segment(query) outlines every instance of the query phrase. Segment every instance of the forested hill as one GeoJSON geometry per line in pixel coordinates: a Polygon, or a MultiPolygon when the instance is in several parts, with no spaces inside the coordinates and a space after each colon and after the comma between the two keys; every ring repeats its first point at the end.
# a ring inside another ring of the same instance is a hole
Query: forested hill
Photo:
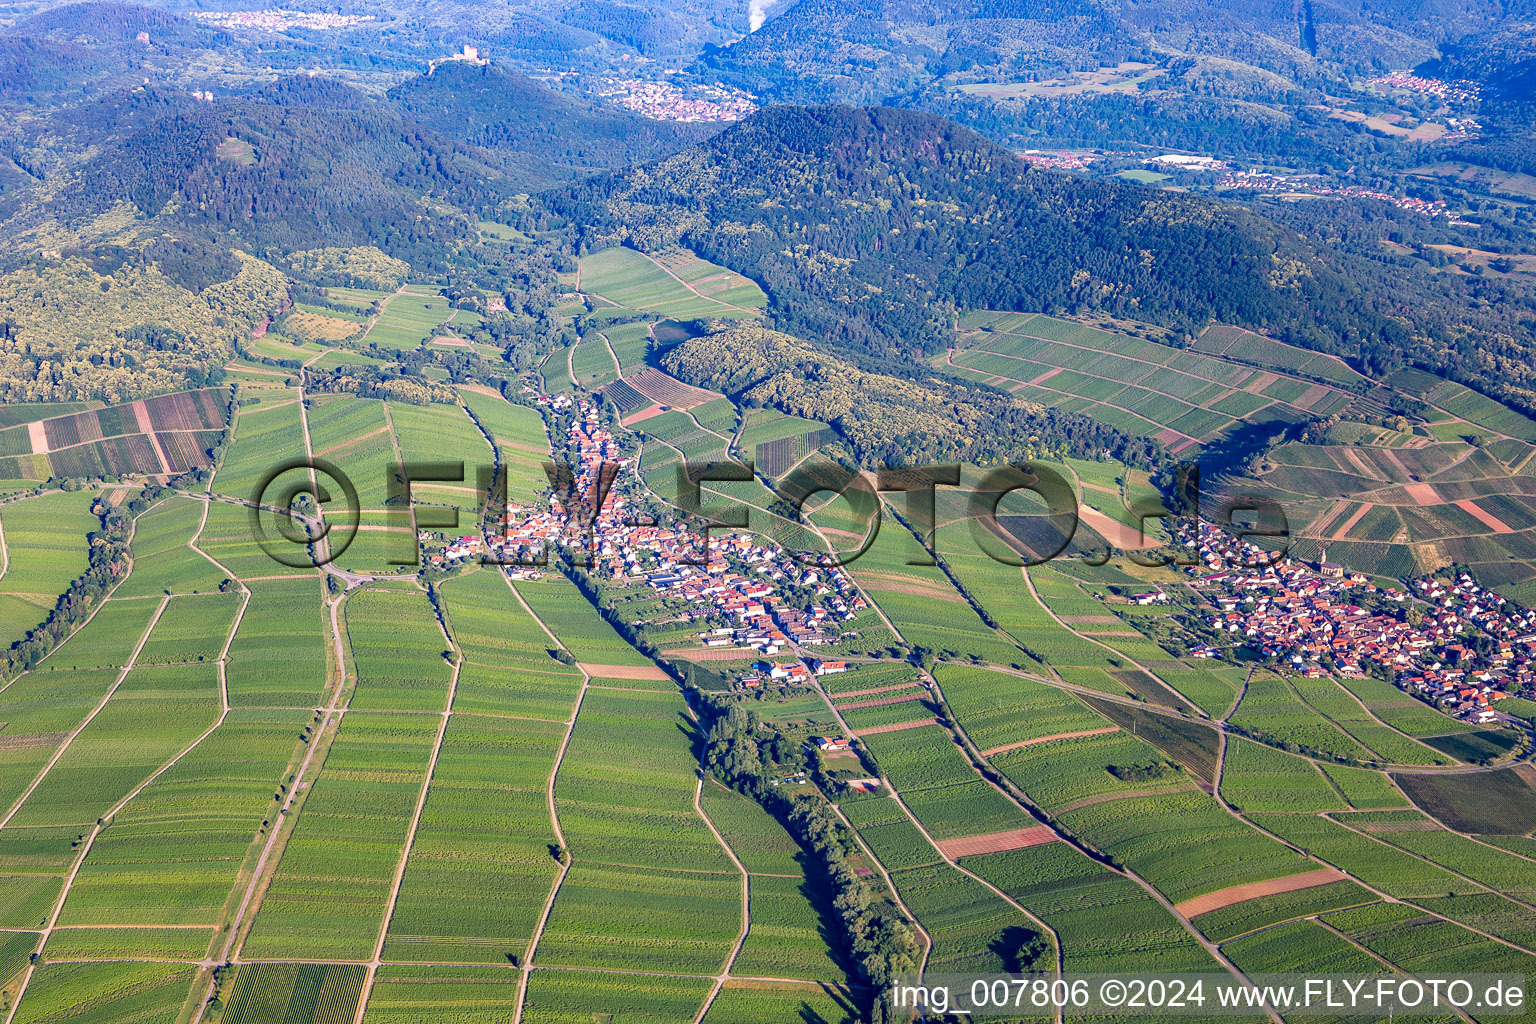
{"type": "Polygon", "coordinates": [[[662,365],[684,381],[717,390],[747,404],[766,406],[835,425],[863,466],[906,465],[961,460],[978,463],[1067,455],[1097,458],[1105,451],[1129,465],[1152,466],[1161,451],[1149,438],[1134,437],[1086,417],[1029,403],[1004,392],[925,375],[917,379],[864,371],[823,353],[795,337],[754,326],[739,326],[716,334],[690,339],[665,354],[662,365]]]}
{"type": "Polygon", "coordinates": [[[0,32],[0,101],[21,101],[31,106],[61,99],[67,101],[94,87],[137,85],[147,76],[162,78],[168,70],[193,63],[223,63],[235,41],[225,33],[160,10],[117,3],[81,3],[55,7],[26,17],[0,32]]]}
{"type": "Polygon", "coordinates": [[[603,107],[559,94],[532,80],[496,67],[454,62],[440,66],[433,74],[413,77],[390,91],[387,98],[404,117],[445,137],[488,150],[503,160],[509,174],[524,188],[545,188],[593,171],[618,168],[668,155],[710,134],[704,126],[652,120],[611,107],[603,107]]]}
{"type": "Polygon", "coordinates": [[[176,217],[219,231],[232,230],[257,247],[274,247],[287,251],[319,245],[377,244],[395,254],[448,241],[456,230],[453,218],[435,214],[417,198],[432,193],[464,206],[490,202],[508,189],[472,150],[403,119],[347,86],[321,79],[296,78],[282,81],[251,95],[129,124],[115,150],[85,166],[75,196],[80,203],[104,205],[127,199],[145,216],[155,216],[176,199],[176,217]]]}
{"type": "Polygon", "coordinates": [[[902,358],[946,347],[957,309],[990,308],[1068,312],[1096,309],[1193,331],[1213,320],[1266,328],[1293,340],[1317,342],[1380,332],[1382,324],[1360,301],[1359,292],[1296,237],[1240,208],[1178,194],[1040,171],[980,136],[929,114],[887,109],[777,107],[766,110],[696,147],[637,171],[599,177],[550,195],[548,202],[576,225],[590,248],[623,241],[644,249],[679,242],[764,284],[786,329],[852,354],[902,358]]]}
{"type": "Polygon", "coordinates": [[[165,11],[143,6],[113,3],[76,3],[49,8],[18,21],[9,32],[14,35],[81,45],[103,46],[130,43],[143,47],[175,46],[205,48],[226,46],[233,42],[227,34],[165,11]]]}

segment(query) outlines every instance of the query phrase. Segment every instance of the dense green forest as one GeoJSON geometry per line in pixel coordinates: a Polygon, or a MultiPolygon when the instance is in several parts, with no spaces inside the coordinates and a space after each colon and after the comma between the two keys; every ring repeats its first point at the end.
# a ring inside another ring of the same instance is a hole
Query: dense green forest
{"type": "Polygon", "coordinates": [[[709,134],[703,127],[647,119],[634,114],[564,96],[526,78],[494,67],[449,62],[427,76],[415,76],[388,92],[388,99],[404,116],[439,135],[481,148],[502,163],[505,173],[524,189],[542,188],[593,171],[618,168],[666,155],[709,134]]]}

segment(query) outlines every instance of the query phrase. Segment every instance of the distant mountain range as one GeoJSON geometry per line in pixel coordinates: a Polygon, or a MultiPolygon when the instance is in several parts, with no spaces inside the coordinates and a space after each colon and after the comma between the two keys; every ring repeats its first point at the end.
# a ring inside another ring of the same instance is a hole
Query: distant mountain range
{"type": "Polygon", "coordinates": [[[1335,72],[1398,68],[1434,57],[1441,43],[1496,25],[1505,13],[1497,0],[1433,0],[1412,4],[1341,0],[1161,0],[1155,3],[1107,0],[804,0],[739,42],[704,54],[703,65],[772,98],[797,101],[879,102],[912,93],[949,74],[1004,81],[1086,70],[1127,60],[1159,61],[1181,55],[1226,58],[1303,82],[1320,80],[1335,72]]]}

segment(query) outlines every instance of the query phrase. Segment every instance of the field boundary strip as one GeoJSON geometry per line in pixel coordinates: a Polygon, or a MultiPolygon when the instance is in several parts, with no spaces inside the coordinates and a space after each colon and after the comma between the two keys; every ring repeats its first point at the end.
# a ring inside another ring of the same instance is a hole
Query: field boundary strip
{"type": "Polygon", "coordinates": [[[934,846],[948,858],[954,859],[983,854],[1008,852],[1061,841],[1061,837],[1050,826],[1042,824],[1000,832],[936,841],[934,846]]]}
{"type": "Polygon", "coordinates": [[[852,730],[854,736],[860,737],[879,734],[920,728],[932,725],[936,726],[941,724],[938,718],[932,717],[914,721],[874,726],[856,730],[852,730]]]}
{"type": "Polygon", "coordinates": [[[1112,733],[1121,731],[1118,726],[1112,725],[1106,727],[1054,734],[1015,742],[984,750],[980,752],[983,757],[990,757],[1006,752],[1035,745],[1058,740],[1084,738],[1112,733]]]}
{"type": "Polygon", "coordinates": [[[1294,875],[1229,887],[1183,901],[1175,905],[1175,909],[1187,917],[1191,917],[1261,897],[1298,891],[1349,879],[1347,875],[1332,866],[1294,875]]]}

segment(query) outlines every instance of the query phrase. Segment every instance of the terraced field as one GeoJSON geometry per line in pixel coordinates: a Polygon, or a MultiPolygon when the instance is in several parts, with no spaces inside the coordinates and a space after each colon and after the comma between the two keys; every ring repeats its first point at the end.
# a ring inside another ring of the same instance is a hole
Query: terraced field
{"type": "Polygon", "coordinates": [[[989,313],[966,318],[947,363],[969,377],[1002,387],[1025,398],[1083,414],[1136,434],[1154,436],[1176,453],[1220,439],[1238,418],[1293,422],[1340,413],[1355,399],[1337,386],[1361,380],[1339,361],[1289,348],[1255,335],[1226,328],[1209,328],[1193,348],[1204,356],[1148,340],[1040,315],[989,313]],[[1248,362],[1277,367],[1288,366],[1280,351],[1297,354],[1295,370],[1331,382],[1323,383],[1249,367],[1248,362]]]}
{"type": "Polygon", "coordinates": [[[755,317],[767,301],[761,289],[742,276],[710,263],[683,249],[660,253],[653,257],[625,247],[611,247],[581,258],[581,278],[583,289],[614,305],[684,320],[702,317],[729,319],[755,317]]]}

